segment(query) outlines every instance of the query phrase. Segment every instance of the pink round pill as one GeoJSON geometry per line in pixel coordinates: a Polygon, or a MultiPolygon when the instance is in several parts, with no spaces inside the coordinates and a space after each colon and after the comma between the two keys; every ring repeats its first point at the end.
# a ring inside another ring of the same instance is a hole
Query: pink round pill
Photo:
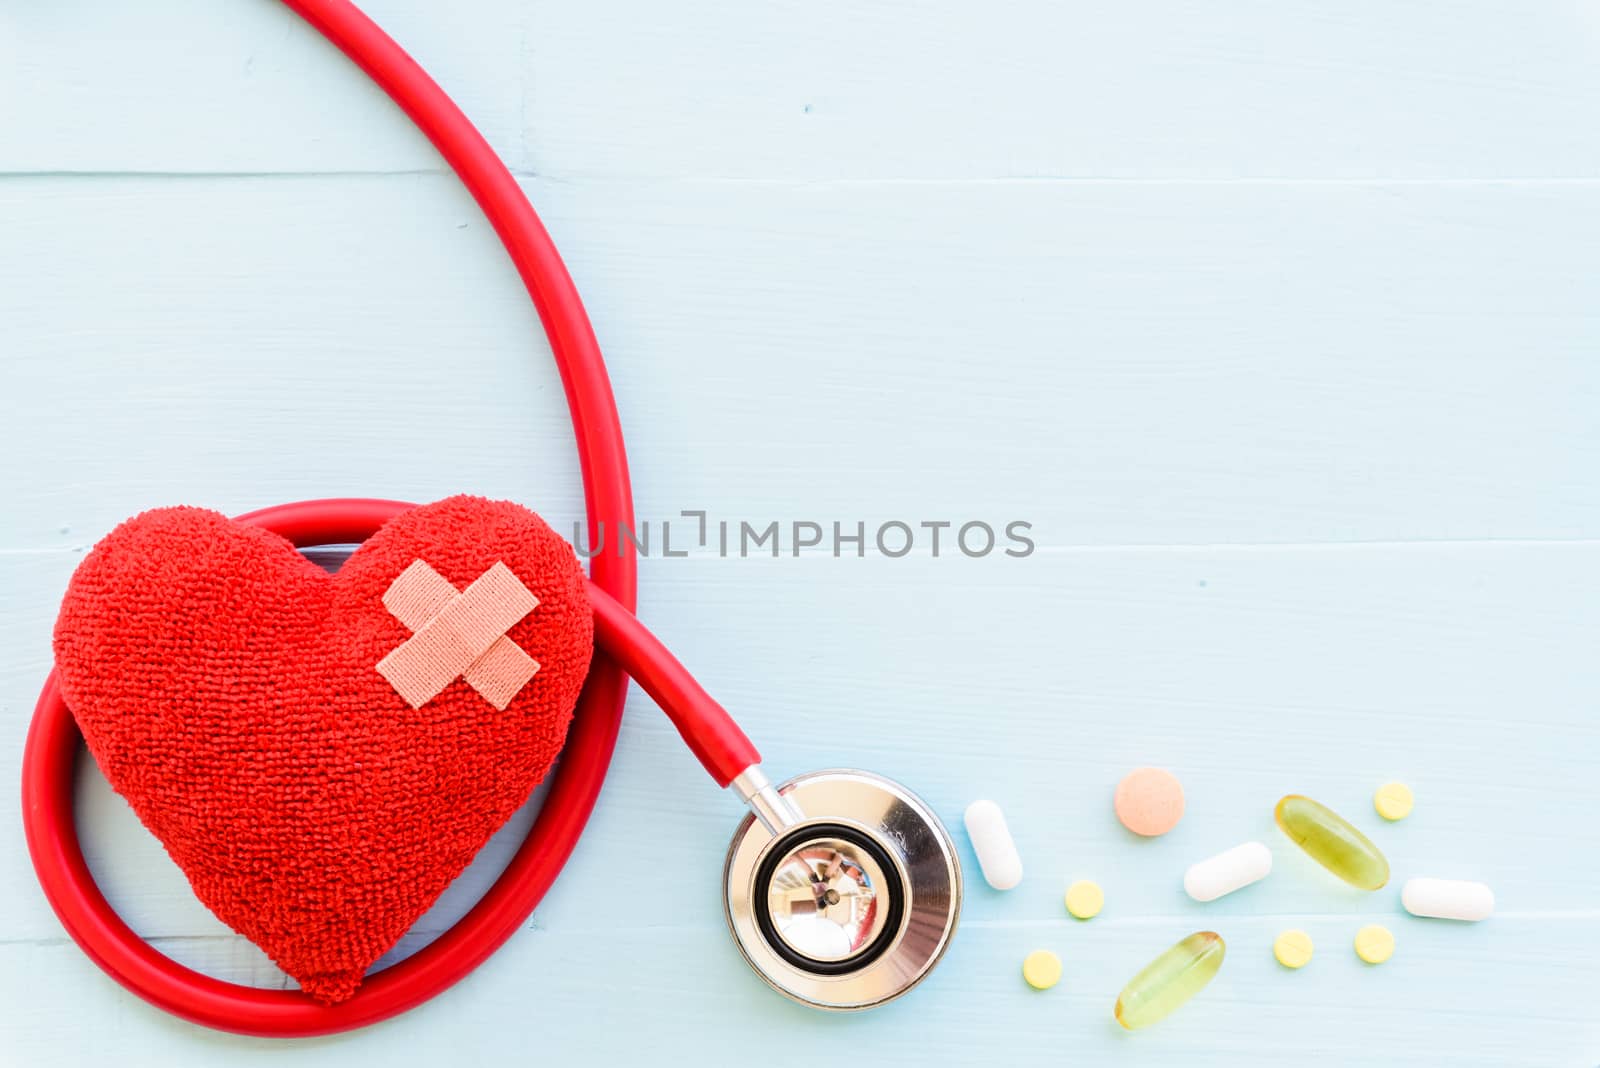
{"type": "Polygon", "coordinates": [[[1176,826],[1183,814],[1185,805],[1184,793],[1180,781],[1171,773],[1161,768],[1141,767],[1127,774],[1117,786],[1114,798],[1114,807],[1118,819],[1127,829],[1142,836],[1152,837],[1164,834],[1176,826]]]}

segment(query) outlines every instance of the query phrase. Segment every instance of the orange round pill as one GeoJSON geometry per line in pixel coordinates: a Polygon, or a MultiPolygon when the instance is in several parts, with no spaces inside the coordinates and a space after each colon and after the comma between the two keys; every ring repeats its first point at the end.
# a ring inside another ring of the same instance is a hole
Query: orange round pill
{"type": "Polygon", "coordinates": [[[1140,835],[1150,837],[1162,835],[1174,828],[1183,815],[1185,804],[1184,793],[1180,781],[1171,773],[1161,768],[1141,767],[1127,774],[1116,787],[1113,805],[1118,819],[1129,830],[1140,835]]]}

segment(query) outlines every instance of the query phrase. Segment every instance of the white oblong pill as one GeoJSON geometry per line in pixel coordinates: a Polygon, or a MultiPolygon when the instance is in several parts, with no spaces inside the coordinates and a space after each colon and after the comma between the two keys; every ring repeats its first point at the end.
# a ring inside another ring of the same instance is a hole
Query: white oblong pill
{"type": "Polygon", "coordinates": [[[1494,894],[1488,886],[1479,882],[1418,877],[1407,880],[1402,889],[1402,902],[1407,911],[1416,916],[1471,921],[1483,920],[1492,913],[1494,906],[1494,894]]]}
{"type": "Polygon", "coordinates": [[[1000,807],[991,800],[978,800],[969,805],[965,812],[964,822],[985,879],[996,890],[1009,890],[1021,881],[1023,873],[1022,863],[1000,807]]]}
{"type": "Polygon", "coordinates": [[[1191,866],[1184,875],[1184,888],[1190,897],[1201,902],[1211,901],[1264,878],[1271,871],[1272,855],[1267,846],[1257,841],[1251,841],[1235,847],[1191,866]]]}

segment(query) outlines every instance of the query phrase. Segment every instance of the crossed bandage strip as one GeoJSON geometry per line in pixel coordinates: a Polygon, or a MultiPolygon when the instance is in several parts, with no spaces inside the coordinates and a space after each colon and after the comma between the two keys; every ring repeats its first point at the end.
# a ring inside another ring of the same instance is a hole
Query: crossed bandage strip
{"type": "Polygon", "coordinates": [[[539,669],[539,664],[505,635],[508,630],[539,605],[538,599],[503,562],[497,562],[462,591],[419,558],[396,578],[382,597],[383,605],[414,634],[384,657],[376,668],[413,708],[419,708],[444,690],[456,677],[461,677],[494,707],[502,711],[539,669]]]}

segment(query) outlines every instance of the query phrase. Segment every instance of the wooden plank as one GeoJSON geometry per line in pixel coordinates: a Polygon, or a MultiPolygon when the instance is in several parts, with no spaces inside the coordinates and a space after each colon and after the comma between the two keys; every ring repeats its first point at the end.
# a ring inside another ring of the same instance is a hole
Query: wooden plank
{"type": "MultiPolygon", "coordinates": [[[[842,178],[1098,176],[1175,177],[1594,177],[1600,170],[1594,115],[1600,107],[1600,69],[1592,62],[1600,18],[1593,4],[1365,0],[1334,9],[1309,1],[1212,5],[1179,0],[925,6],[905,0],[867,5],[784,2],[733,8],[716,2],[548,4],[463,0],[443,7],[411,0],[372,0],[369,11],[429,68],[517,167],[555,176],[638,175],[842,178]]],[[[0,22],[0,101],[9,101],[0,170],[308,171],[412,169],[439,165],[422,140],[325,46],[277,5],[158,0],[138,5],[98,5],[91,21],[72,3],[15,8],[0,22]]]]}
{"type": "MultiPolygon", "coordinates": [[[[1124,550],[1044,553],[1024,561],[962,558],[725,560],[704,556],[646,564],[644,616],[753,732],[774,772],[859,762],[911,781],[954,826],[972,797],[999,792],[1037,880],[1003,900],[979,894],[977,919],[1052,917],[1064,881],[1081,875],[1116,880],[1119,905],[1135,915],[1163,915],[1184,904],[1176,881],[1187,863],[1251,836],[1276,842],[1285,875],[1195,915],[1371,911],[1371,899],[1396,907],[1395,890],[1375,900],[1331,886],[1272,830],[1271,806],[1283,793],[1304,791],[1347,813],[1394,853],[1397,874],[1480,877],[1496,885],[1503,910],[1517,914],[1593,910],[1593,862],[1573,849],[1600,804],[1600,788],[1578,755],[1600,751],[1590,703],[1600,675],[1583,654],[1600,633],[1600,545],[1124,550]],[[1188,784],[1191,810],[1179,832],[1155,842],[1134,842],[1113,823],[1108,802],[1116,778],[1139,762],[1172,766],[1188,784]],[[1402,824],[1383,825],[1369,807],[1372,789],[1395,776],[1413,784],[1419,811],[1402,824]]],[[[576,914],[627,914],[637,885],[614,874],[630,866],[705,870],[708,901],[735,806],[715,795],[663,716],[636,697],[612,779],[583,853],[576,914]]],[[[148,933],[175,937],[212,928],[170,868],[124,807],[90,776],[81,795],[90,854],[148,933]]],[[[0,675],[7,701],[3,775],[16,776],[23,725],[43,670],[49,621],[72,555],[56,553],[0,556],[9,589],[4,635],[21,653],[0,675]]],[[[0,937],[43,938],[56,929],[42,903],[0,911],[0,937]]],[[[33,896],[27,871],[11,870],[3,887],[19,903],[33,896]]],[[[20,828],[7,821],[0,844],[21,855],[20,828]]],[[[475,885],[504,862],[497,852],[475,885]]]]}
{"type": "MultiPolygon", "coordinates": [[[[576,1051],[601,1063],[699,1063],[709,1043],[732,1050],[810,1050],[830,1042],[871,1049],[877,1064],[989,1064],[996,1058],[1064,1053],[1083,1063],[1279,1066],[1294,1055],[1387,1068],[1442,1063],[1475,1067],[1588,1063],[1600,1037],[1595,1019],[1548,995],[1560,989],[1578,996],[1600,982],[1595,956],[1572,949],[1600,937],[1597,919],[1498,919],[1472,929],[1387,917],[1280,914],[1228,920],[1228,959],[1214,983],[1161,1025],[1133,1035],[1121,1030],[1110,1017],[1117,991],[1148,959],[1197,925],[1194,916],[1117,918],[1104,914],[1087,925],[1064,919],[966,927],[941,969],[907,999],[867,1014],[827,1017],[785,1001],[754,979],[721,928],[711,923],[668,923],[617,934],[603,914],[589,927],[522,931],[473,975],[426,1007],[353,1036],[291,1041],[240,1038],[196,1029],[146,1006],[105,978],[76,947],[55,943],[0,944],[0,993],[26,1012],[7,1033],[6,1044],[22,1064],[43,1066],[113,1059],[132,1066],[265,1062],[292,1054],[297,1064],[340,1067],[356,1059],[398,1064],[489,1063],[526,1051],[576,1051]],[[1393,924],[1399,937],[1396,956],[1381,968],[1362,965],[1348,946],[1351,932],[1373,917],[1393,924]],[[1066,962],[1062,985],[1041,995],[1021,985],[1019,959],[1040,945],[1056,948],[1066,962]],[[1318,953],[1310,966],[1290,975],[1273,962],[1269,944],[1278,930],[1291,925],[1311,931],[1318,953]]],[[[775,1064],[803,1062],[777,1054],[775,1064]]]]}
{"type": "MultiPolygon", "coordinates": [[[[1600,237],[1600,185],[967,183],[833,187],[710,183],[573,185],[535,180],[529,190],[566,248],[608,354],[633,452],[640,516],[656,522],[697,507],[738,522],[936,520],[1031,521],[1040,546],[1586,538],[1600,533],[1598,314],[1589,282],[1600,237]]],[[[85,545],[125,515],[158,503],[202,503],[233,511],[294,497],[351,494],[427,499],[466,489],[533,502],[565,531],[581,512],[563,401],[534,314],[465,194],[443,176],[374,178],[0,180],[0,306],[10,386],[0,394],[0,444],[28,469],[0,523],[0,544],[26,549],[85,545]]]]}

